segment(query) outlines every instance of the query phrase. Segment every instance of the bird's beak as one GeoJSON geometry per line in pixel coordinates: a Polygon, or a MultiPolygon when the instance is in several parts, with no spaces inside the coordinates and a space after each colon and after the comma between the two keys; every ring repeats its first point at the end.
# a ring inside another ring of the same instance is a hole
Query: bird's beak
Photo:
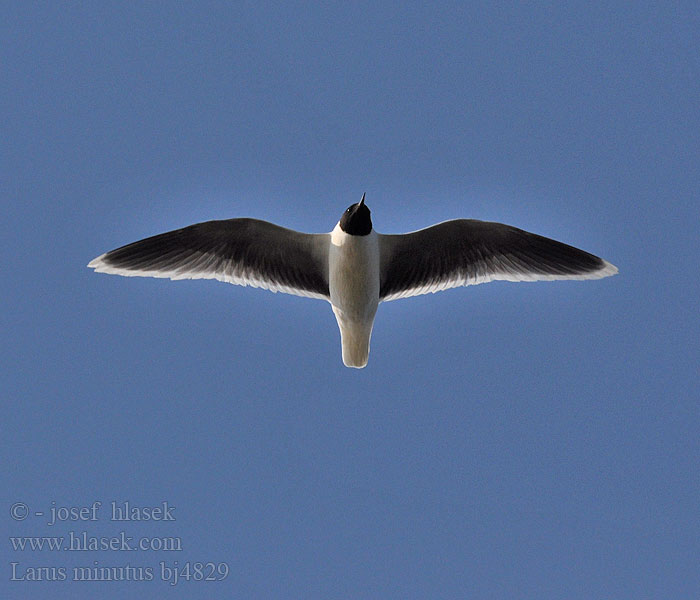
{"type": "Polygon", "coordinates": [[[360,206],[364,206],[365,198],[365,194],[364,192],[361,200],[360,205],[360,206]]]}

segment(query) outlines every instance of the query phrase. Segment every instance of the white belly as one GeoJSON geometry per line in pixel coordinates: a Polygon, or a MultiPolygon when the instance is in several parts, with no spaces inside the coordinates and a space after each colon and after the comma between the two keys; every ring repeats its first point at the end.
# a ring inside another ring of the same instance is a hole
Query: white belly
{"type": "Polygon", "coordinates": [[[347,366],[362,367],[366,365],[369,353],[369,345],[373,323],[379,301],[379,258],[377,233],[373,232],[366,236],[353,236],[345,234],[337,225],[331,234],[331,243],[329,251],[329,289],[332,307],[340,329],[343,352],[343,361],[347,366]]]}

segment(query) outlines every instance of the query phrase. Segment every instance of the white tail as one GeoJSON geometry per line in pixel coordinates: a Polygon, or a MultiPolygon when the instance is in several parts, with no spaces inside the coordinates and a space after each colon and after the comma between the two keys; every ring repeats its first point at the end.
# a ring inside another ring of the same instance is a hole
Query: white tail
{"type": "Polygon", "coordinates": [[[343,363],[348,367],[359,368],[365,367],[368,361],[370,346],[370,341],[373,323],[351,322],[342,322],[338,320],[339,329],[341,334],[342,354],[343,363]]]}

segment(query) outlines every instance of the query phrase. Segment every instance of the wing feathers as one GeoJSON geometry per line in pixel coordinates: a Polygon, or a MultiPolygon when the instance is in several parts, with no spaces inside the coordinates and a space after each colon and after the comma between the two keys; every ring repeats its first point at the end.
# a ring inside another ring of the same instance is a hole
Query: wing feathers
{"type": "Polygon", "coordinates": [[[617,273],[617,268],[596,256],[568,245],[503,224],[464,219],[449,221],[405,235],[380,235],[381,282],[380,297],[383,301],[443,290],[454,287],[479,284],[495,280],[522,281],[565,279],[592,279],[604,277],[617,273]]]}
{"type": "Polygon", "coordinates": [[[306,234],[283,228],[264,221],[252,219],[231,219],[201,223],[144,239],[106,253],[90,262],[88,266],[100,272],[131,276],[142,276],[177,279],[215,279],[239,285],[247,285],[304,296],[328,299],[328,234],[306,234]]]}

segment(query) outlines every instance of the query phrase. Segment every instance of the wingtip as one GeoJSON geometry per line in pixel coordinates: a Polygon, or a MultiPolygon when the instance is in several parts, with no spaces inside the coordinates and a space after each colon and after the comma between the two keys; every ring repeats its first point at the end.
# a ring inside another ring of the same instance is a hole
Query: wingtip
{"type": "Polygon", "coordinates": [[[114,268],[110,261],[106,257],[111,253],[109,252],[100,255],[90,261],[86,267],[94,269],[98,272],[105,272],[105,270],[114,268]]]}
{"type": "Polygon", "coordinates": [[[618,267],[607,261],[603,260],[603,267],[597,271],[601,278],[616,275],[619,273],[618,267]]]}
{"type": "Polygon", "coordinates": [[[105,255],[103,254],[91,260],[87,265],[88,268],[97,269],[103,264],[102,260],[105,255]]]}

